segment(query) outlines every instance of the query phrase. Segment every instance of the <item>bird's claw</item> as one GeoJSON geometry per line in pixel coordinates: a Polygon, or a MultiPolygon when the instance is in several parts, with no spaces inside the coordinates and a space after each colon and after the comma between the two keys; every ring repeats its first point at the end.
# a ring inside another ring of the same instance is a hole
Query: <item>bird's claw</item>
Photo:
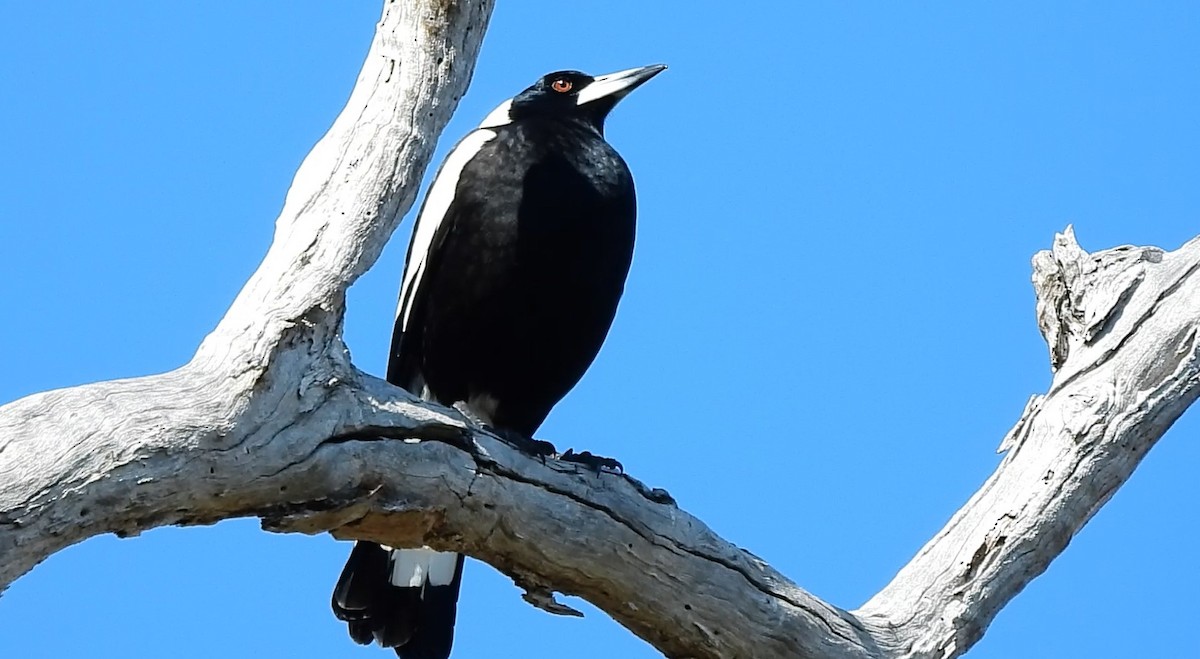
{"type": "Polygon", "coordinates": [[[587,450],[577,453],[572,448],[559,455],[556,448],[551,442],[536,439],[508,429],[503,429],[490,426],[484,426],[487,430],[518,450],[528,455],[538,458],[544,462],[546,458],[554,458],[567,462],[582,465],[589,468],[598,473],[605,472],[624,474],[623,465],[616,459],[596,455],[587,450]]]}
{"type": "Polygon", "coordinates": [[[584,451],[577,453],[572,449],[567,450],[557,458],[566,462],[570,462],[586,466],[597,472],[607,471],[624,474],[623,465],[615,459],[593,454],[589,451],[584,451]]]}
{"type": "Polygon", "coordinates": [[[527,437],[518,432],[490,427],[486,427],[490,432],[496,435],[509,444],[526,454],[543,459],[553,456],[557,451],[555,446],[550,442],[527,437]]]}

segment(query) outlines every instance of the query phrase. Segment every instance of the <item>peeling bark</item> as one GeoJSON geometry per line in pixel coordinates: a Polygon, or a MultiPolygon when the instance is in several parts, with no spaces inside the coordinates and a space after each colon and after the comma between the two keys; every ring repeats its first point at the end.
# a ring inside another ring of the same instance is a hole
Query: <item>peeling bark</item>
{"type": "Polygon", "coordinates": [[[1005,458],[979,491],[886,587],[857,611],[845,612],[806,593],[760,559],[725,541],[665,496],[623,475],[592,473],[573,464],[531,459],[467,422],[455,411],[424,403],[352,366],[340,337],[345,290],[376,258],[414,196],[435,140],[467,86],[492,2],[387,2],[374,41],[347,107],[305,161],[293,181],[268,256],[189,364],[169,373],[39,393],[0,407],[0,589],[56,551],[97,534],[132,535],[167,524],[206,524],[236,516],[258,516],[270,531],[314,533],[463,551],[502,570],[528,591],[529,602],[556,613],[574,613],[552,599],[555,591],[583,596],[670,657],[950,658],[960,655],[979,639],[998,611],[1046,566],[1128,477],[1149,449],[1197,396],[1197,331],[1200,291],[1192,279],[1200,263],[1200,239],[1174,252],[1127,246],[1090,254],[1080,249],[1070,228],[1034,259],[1038,321],[1049,347],[1055,378],[1047,393],[1034,396],[1000,446],[1005,458]]]}

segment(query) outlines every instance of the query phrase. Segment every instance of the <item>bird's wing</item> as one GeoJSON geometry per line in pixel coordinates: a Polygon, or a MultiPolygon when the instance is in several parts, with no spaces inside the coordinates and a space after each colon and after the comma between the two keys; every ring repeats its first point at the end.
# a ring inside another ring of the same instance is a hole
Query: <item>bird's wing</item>
{"type": "MultiPolygon", "coordinates": [[[[334,592],[333,605],[336,616],[348,622],[352,638],[363,644],[375,640],[386,647],[395,647],[399,657],[449,657],[463,566],[462,555],[423,549],[391,549],[360,541],[356,546],[334,592]]],[[[462,172],[478,151],[498,133],[482,129],[470,133],[451,150],[439,169],[420,209],[407,254],[388,363],[387,380],[424,399],[432,399],[421,372],[421,345],[424,326],[422,306],[428,303],[428,292],[422,288],[437,269],[440,251],[453,231],[455,195],[462,172]]]]}
{"type": "Polygon", "coordinates": [[[464,168],[482,147],[497,136],[496,131],[480,128],[468,134],[453,148],[441,165],[427,194],[419,213],[408,249],[395,320],[387,377],[388,381],[408,389],[411,393],[424,396],[423,387],[417,366],[419,361],[412,347],[420,343],[410,335],[410,323],[422,293],[422,283],[450,229],[450,224],[446,221],[464,168]]]}

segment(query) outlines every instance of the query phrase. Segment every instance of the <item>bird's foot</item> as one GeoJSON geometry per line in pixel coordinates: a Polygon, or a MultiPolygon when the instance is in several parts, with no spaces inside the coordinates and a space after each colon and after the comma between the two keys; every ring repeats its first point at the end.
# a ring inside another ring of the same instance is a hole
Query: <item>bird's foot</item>
{"type": "Polygon", "coordinates": [[[617,459],[594,455],[587,450],[576,454],[573,449],[569,449],[557,457],[563,461],[583,465],[599,473],[613,473],[621,475],[628,482],[645,498],[656,503],[673,506],[677,505],[675,499],[663,488],[650,488],[639,480],[624,472],[623,466],[617,459]]]}
{"type": "Polygon", "coordinates": [[[503,440],[506,443],[527,454],[543,459],[555,455],[557,451],[556,447],[550,442],[535,439],[509,429],[499,428],[489,424],[486,420],[476,413],[465,402],[455,402],[452,407],[470,421],[503,440]]]}
{"type": "Polygon", "coordinates": [[[577,453],[572,449],[569,449],[557,458],[566,462],[570,462],[586,466],[597,472],[608,471],[618,473],[624,473],[622,464],[615,459],[607,457],[594,455],[589,451],[584,451],[577,453]]]}
{"type": "Polygon", "coordinates": [[[542,459],[553,456],[557,451],[556,447],[550,442],[533,438],[511,430],[497,428],[486,425],[487,430],[524,453],[542,459]]]}

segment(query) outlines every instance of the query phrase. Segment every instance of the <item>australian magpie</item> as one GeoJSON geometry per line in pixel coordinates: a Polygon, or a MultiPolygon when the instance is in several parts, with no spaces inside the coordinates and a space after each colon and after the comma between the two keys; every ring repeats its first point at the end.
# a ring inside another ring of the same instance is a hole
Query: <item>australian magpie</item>
{"type": "MultiPolygon", "coordinates": [[[[531,439],[554,405],[579,381],[599,350],[613,320],[633,254],[636,207],[633,179],[623,159],[604,139],[604,120],[620,99],[666,67],[655,65],[594,77],[575,71],[552,72],[494,110],[448,154],[423,202],[407,254],[386,379],[427,400],[457,406],[509,439],[524,439],[526,448],[539,445],[531,439]]],[[[450,655],[464,557],[425,549],[395,550],[372,543],[357,542],[333,592],[333,608],[356,642],[393,647],[401,659],[445,659],[450,655]]]]}

